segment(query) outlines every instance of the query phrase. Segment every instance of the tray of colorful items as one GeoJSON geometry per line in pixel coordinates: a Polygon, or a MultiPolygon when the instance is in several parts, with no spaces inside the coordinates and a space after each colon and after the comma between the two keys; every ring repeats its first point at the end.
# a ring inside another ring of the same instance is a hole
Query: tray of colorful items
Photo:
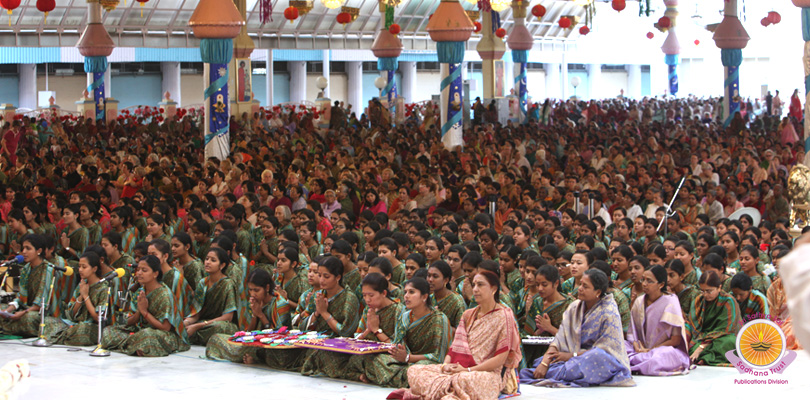
{"type": "Polygon", "coordinates": [[[272,330],[268,329],[264,330],[247,332],[243,331],[237,332],[229,339],[229,342],[240,345],[251,346],[273,349],[291,349],[296,347],[295,343],[304,340],[312,340],[322,338],[326,338],[327,336],[314,331],[307,332],[296,330],[288,330],[285,326],[277,330],[272,330]]]}
{"type": "Polygon", "coordinates": [[[294,343],[296,347],[310,348],[327,351],[351,354],[363,354],[384,353],[397,346],[393,344],[366,340],[362,340],[350,338],[341,337],[339,338],[320,338],[300,340],[294,343]]]}
{"type": "Polygon", "coordinates": [[[555,337],[551,336],[550,337],[542,336],[528,336],[522,339],[522,344],[535,345],[550,345],[554,341],[555,337]]]}

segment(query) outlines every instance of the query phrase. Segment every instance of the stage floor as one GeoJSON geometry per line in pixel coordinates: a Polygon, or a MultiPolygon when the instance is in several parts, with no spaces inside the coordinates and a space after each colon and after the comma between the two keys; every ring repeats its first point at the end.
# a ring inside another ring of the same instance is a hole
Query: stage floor
{"type": "MultiPolygon", "coordinates": [[[[31,364],[31,377],[26,384],[13,390],[11,399],[27,400],[60,399],[97,399],[114,400],[135,398],[157,400],[176,393],[180,399],[205,399],[226,398],[347,400],[384,399],[392,389],[319,377],[305,377],[298,374],[271,370],[263,367],[204,360],[204,348],[194,345],[190,351],[161,358],[142,358],[113,353],[110,357],[98,358],[89,356],[90,347],[77,350],[64,347],[35,348],[17,341],[0,341],[0,366],[13,359],[26,358],[31,364]]],[[[704,398],[710,393],[727,398],[731,396],[787,396],[791,398],[806,398],[810,385],[810,356],[803,350],[784,374],[757,379],[783,379],[790,383],[758,385],[735,384],[735,379],[754,379],[748,375],[742,376],[733,368],[699,367],[686,376],[666,377],[634,377],[638,386],[631,388],[552,389],[521,385],[522,396],[517,399],[578,399],[625,400],[629,398],[650,400],[704,398]]]]}

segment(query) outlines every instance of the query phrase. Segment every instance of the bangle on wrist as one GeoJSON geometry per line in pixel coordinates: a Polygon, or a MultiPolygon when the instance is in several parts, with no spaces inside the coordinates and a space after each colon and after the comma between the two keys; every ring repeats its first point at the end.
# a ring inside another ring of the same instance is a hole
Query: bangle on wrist
{"type": "Polygon", "coordinates": [[[405,362],[406,364],[409,363],[410,358],[411,354],[409,353],[407,353],[406,356],[405,362]]]}

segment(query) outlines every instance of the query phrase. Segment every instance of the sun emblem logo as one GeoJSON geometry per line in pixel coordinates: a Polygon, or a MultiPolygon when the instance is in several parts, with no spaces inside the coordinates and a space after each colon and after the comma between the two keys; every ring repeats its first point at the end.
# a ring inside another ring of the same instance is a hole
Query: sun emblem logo
{"type": "Polygon", "coordinates": [[[771,367],[778,363],[785,353],[786,338],[782,330],[772,321],[759,319],[752,321],[743,326],[737,337],[736,348],[743,361],[753,368],[763,369],[771,367]]]}

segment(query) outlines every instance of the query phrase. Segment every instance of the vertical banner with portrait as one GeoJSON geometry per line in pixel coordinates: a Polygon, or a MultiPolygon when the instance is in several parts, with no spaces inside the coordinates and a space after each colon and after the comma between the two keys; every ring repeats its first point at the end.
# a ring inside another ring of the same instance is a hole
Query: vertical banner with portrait
{"type": "Polygon", "coordinates": [[[236,77],[235,81],[236,85],[236,102],[247,102],[252,101],[252,86],[251,61],[249,58],[241,59],[235,59],[236,69],[236,77]]]}
{"type": "Polygon", "coordinates": [[[505,79],[504,60],[493,60],[494,66],[493,70],[494,76],[494,87],[493,98],[503,98],[505,91],[505,79]]]}

